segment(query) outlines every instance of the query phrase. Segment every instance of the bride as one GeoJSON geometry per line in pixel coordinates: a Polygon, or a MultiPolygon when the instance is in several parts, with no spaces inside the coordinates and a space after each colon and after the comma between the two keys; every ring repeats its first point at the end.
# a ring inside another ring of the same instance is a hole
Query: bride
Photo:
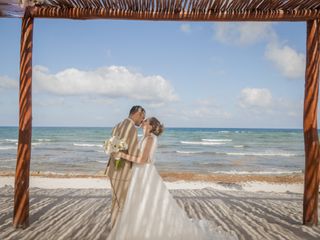
{"type": "Polygon", "coordinates": [[[179,206],[166,187],[154,165],[154,156],[157,146],[157,138],[163,131],[163,126],[156,118],[152,117],[145,120],[142,125],[144,135],[140,143],[141,156],[137,157],[131,156],[124,153],[118,153],[117,156],[133,162],[146,163],[146,164],[133,163],[133,172],[123,210],[111,232],[107,240],[122,240],[126,239],[135,240],[142,240],[147,239],[158,240],[167,239],[169,240],[188,239],[192,240],[197,239],[227,239],[217,232],[208,231],[208,228],[199,222],[190,220],[185,211],[179,206]]]}

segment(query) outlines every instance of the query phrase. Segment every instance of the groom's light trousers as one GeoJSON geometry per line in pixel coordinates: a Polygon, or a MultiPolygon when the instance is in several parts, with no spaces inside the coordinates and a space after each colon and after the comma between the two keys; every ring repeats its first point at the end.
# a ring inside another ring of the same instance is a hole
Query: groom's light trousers
{"type": "Polygon", "coordinates": [[[123,209],[129,186],[131,179],[132,173],[131,166],[131,162],[125,160],[121,160],[123,161],[123,167],[117,170],[115,168],[115,163],[114,159],[110,159],[110,164],[108,169],[108,173],[107,173],[110,179],[111,186],[113,194],[112,195],[111,219],[111,225],[112,229],[115,224],[123,209]]]}
{"type": "MultiPolygon", "coordinates": [[[[115,160],[111,158],[109,162],[109,166],[107,168],[107,174],[110,179],[112,190],[112,197],[111,220],[111,226],[113,227],[115,223],[123,208],[131,179],[132,173],[132,168],[131,170],[132,163],[123,159],[124,165],[119,169],[115,170],[115,160]]],[[[139,155],[137,131],[134,123],[131,119],[127,118],[120,123],[115,126],[112,131],[112,136],[117,136],[122,139],[128,144],[128,148],[126,153],[132,156],[137,156],[139,155]]]]}

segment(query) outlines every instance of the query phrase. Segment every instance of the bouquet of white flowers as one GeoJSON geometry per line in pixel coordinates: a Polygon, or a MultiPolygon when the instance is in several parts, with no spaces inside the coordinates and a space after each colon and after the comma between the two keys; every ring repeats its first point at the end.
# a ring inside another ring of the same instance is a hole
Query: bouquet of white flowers
{"type": "MultiPolygon", "coordinates": [[[[104,148],[106,153],[110,155],[113,153],[116,153],[120,151],[127,150],[128,148],[128,146],[126,142],[122,139],[121,139],[117,136],[112,136],[111,138],[106,140],[104,144],[104,148]]],[[[121,159],[119,158],[114,159],[116,160],[115,165],[116,169],[119,169],[121,166],[121,159]]]]}

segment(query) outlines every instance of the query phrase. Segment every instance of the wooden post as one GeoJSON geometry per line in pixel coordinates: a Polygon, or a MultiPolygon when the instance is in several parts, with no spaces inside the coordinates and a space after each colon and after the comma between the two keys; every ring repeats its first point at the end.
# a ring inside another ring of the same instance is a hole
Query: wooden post
{"type": "Polygon", "coordinates": [[[319,24],[319,20],[311,20],[307,22],[307,46],[306,63],[305,88],[304,111],[304,132],[305,154],[305,170],[303,212],[303,224],[308,225],[318,225],[318,205],[319,183],[319,144],[317,124],[318,93],[319,89],[319,41],[320,37],[319,24]]]}
{"type": "Polygon", "coordinates": [[[20,55],[20,78],[19,101],[19,134],[15,180],[14,208],[13,223],[14,227],[19,228],[26,228],[29,224],[29,175],[30,169],[31,147],[32,125],[32,50],[33,40],[32,42],[33,34],[33,17],[30,16],[28,9],[26,9],[24,17],[22,19],[20,55]]]}

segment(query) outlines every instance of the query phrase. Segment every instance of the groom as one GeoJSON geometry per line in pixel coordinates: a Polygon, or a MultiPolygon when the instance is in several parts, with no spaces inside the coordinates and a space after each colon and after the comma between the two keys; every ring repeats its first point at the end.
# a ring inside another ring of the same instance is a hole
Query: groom
{"type": "MultiPolygon", "coordinates": [[[[111,220],[111,227],[113,228],[119,214],[122,211],[125,201],[132,174],[132,162],[122,159],[120,166],[116,167],[115,157],[111,156],[108,163],[106,171],[107,175],[110,179],[111,186],[112,190],[112,197],[111,220]]],[[[129,117],[125,119],[114,127],[112,131],[112,136],[117,136],[122,139],[128,144],[128,149],[124,152],[133,156],[139,156],[138,139],[137,131],[136,127],[139,127],[143,121],[145,117],[145,111],[143,107],[139,106],[133,106],[129,113],[129,117]]]]}

